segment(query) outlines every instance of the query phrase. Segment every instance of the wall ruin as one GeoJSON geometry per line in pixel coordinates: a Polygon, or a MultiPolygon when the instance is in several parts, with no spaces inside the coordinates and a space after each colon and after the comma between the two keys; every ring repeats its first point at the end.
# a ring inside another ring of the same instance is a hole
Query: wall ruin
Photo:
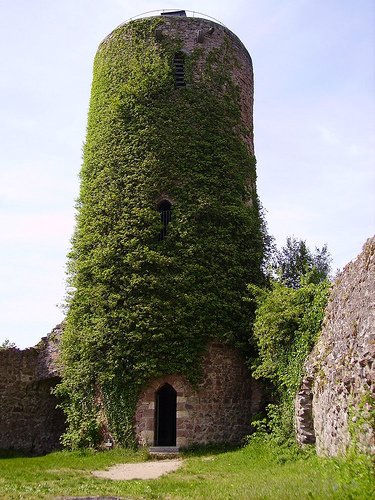
{"type": "Polygon", "coordinates": [[[375,389],[375,377],[373,367],[375,351],[375,236],[366,242],[360,255],[343,269],[334,282],[326,312],[321,336],[306,363],[303,381],[296,399],[296,423],[297,439],[301,445],[316,442],[317,454],[322,455],[337,455],[345,453],[351,445],[356,445],[359,450],[368,453],[375,453],[373,418],[373,405],[375,389]]]}
{"type": "Polygon", "coordinates": [[[41,454],[59,448],[59,438],[65,429],[64,418],[61,410],[56,409],[57,399],[51,394],[51,390],[60,380],[56,364],[61,328],[60,324],[35,347],[23,350],[15,348],[0,350],[0,449],[15,450],[35,454],[41,454]]]}

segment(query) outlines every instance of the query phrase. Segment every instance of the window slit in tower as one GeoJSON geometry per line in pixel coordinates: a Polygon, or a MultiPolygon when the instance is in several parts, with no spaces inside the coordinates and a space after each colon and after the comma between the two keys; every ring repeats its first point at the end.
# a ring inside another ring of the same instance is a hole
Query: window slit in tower
{"type": "Polygon", "coordinates": [[[173,60],[174,72],[175,88],[185,87],[186,85],[185,81],[184,66],[184,55],[181,53],[176,53],[173,60]]]}
{"type": "Polygon", "coordinates": [[[164,200],[158,204],[158,210],[160,213],[161,221],[163,226],[159,234],[158,240],[161,241],[166,237],[167,231],[167,227],[170,221],[171,221],[172,211],[172,207],[171,203],[167,200],[164,200]]]}

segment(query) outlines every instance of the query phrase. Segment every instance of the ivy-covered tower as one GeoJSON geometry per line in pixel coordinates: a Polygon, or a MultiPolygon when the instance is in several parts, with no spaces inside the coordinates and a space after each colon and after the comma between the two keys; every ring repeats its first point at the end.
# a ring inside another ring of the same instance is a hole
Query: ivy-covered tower
{"type": "Polygon", "coordinates": [[[257,409],[258,398],[244,363],[244,356],[248,355],[251,330],[251,303],[244,301],[247,285],[261,280],[262,241],[253,146],[253,78],[251,58],[241,41],[225,27],[209,20],[189,17],[182,11],[132,21],[118,27],[100,44],[95,61],[76,228],[69,263],[71,294],[63,342],[64,380],[58,391],[62,397],[69,427],[64,440],[73,445],[90,444],[104,439],[127,445],[133,443],[161,446],[186,446],[194,443],[238,441],[247,432],[251,413],[257,409]]]}

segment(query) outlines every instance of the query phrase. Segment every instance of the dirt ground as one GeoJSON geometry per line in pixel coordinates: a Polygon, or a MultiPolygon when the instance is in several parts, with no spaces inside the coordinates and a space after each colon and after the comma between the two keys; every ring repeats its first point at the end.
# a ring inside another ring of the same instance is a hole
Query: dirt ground
{"type": "Polygon", "coordinates": [[[176,459],[171,459],[167,460],[160,460],[153,462],[132,463],[115,465],[104,471],[96,471],[91,473],[96,477],[105,479],[120,480],[145,479],[155,479],[167,473],[177,470],[182,464],[182,460],[176,459]]]}

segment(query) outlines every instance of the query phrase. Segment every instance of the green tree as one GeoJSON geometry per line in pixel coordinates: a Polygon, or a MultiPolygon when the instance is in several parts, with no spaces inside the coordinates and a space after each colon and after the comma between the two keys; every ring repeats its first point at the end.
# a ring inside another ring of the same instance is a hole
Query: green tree
{"type": "Polygon", "coordinates": [[[9,339],[5,339],[0,345],[0,350],[3,350],[7,349],[16,348],[16,344],[15,343],[10,341],[9,339]]]}
{"type": "Polygon", "coordinates": [[[310,250],[305,241],[297,239],[293,237],[288,237],[285,245],[281,249],[274,252],[273,261],[271,267],[274,275],[287,286],[295,289],[301,287],[301,278],[308,275],[310,283],[318,283],[329,278],[331,269],[331,258],[326,244],[321,248],[316,247],[314,251],[310,250]]]}
{"type": "Polygon", "coordinates": [[[300,287],[296,289],[274,280],[271,287],[267,290],[252,285],[248,286],[257,306],[253,334],[258,351],[258,355],[252,362],[252,375],[256,378],[264,380],[271,389],[273,403],[268,408],[268,426],[278,436],[285,440],[293,435],[293,402],[300,383],[304,363],[320,333],[324,312],[328,297],[330,284],[327,280],[317,283],[310,283],[307,276],[301,278],[300,287]]]}
{"type": "Polygon", "coordinates": [[[274,245],[273,238],[269,237],[267,260],[265,268],[269,278],[267,288],[249,285],[250,294],[257,305],[254,324],[252,341],[257,353],[251,362],[253,377],[263,379],[270,390],[272,403],[267,407],[267,425],[273,434],[285,440],[293,436],[293,423],[294,399],[300,383],[304,362],[311,351],[319,335],[329,292],[329,279],[331,258],[326,245],[311,251],[304,240],[288,237],[286,244],[278,251],[274,245]]]}

